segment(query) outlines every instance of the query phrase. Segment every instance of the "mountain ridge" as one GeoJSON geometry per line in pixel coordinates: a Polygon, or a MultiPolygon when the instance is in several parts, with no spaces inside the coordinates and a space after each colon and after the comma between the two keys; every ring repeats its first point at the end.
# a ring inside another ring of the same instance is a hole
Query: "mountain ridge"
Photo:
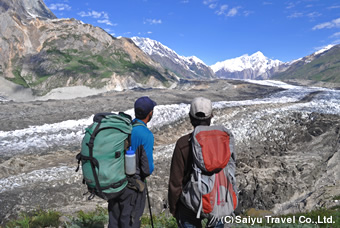
{"type": "Polygon", "coordinates": [[[136,45],[140,48],[154,60],[160,63],[164,68],[168,69],[173,72],[177,75],[179,79],[210,79],[215,78],[213,71],[201,60],[195,56],[186,57],[178,55],[175,51],[164,45],[158,41],[149,38],[137,37],[130,38],[136,43],[136,45]]]}
{"type": "Polygon", "coordinates": [[[312,54],[299,59],[292,62],[287,70],[273,75],[273,79],[285,80],[294,79],[317,81],[337,83],[340,83],[340,44],[338,45],[329,45],[312,54]]]}

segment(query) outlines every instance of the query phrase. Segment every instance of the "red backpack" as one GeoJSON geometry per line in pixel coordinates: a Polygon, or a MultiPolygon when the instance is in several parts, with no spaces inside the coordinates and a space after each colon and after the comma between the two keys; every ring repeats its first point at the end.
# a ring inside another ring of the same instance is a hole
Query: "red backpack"
{"type": "Polygon", "coordinates": [[[197,218],[203,217],[210,220],[210,225],[215,225],[221,218],[232,214],[236,208],[238,203],[238,195],[235,176],[235,165],[236,155],[234,151],[234,140],[233,136],[229,130],[222,126],[199,126],[195,128],[191,141],[193,156],[193,171],[189,180],[182,190],[181,199],[186,206],[197,213],[197,218]]]}

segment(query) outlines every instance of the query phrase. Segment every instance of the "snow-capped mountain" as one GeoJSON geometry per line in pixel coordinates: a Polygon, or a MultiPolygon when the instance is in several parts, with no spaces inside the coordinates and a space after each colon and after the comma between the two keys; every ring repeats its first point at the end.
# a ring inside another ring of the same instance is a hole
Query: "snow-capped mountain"
{"type": "Polygon", "coordinates": [[[301,65],[309,63],[313,60],[319,55],[322,54],[335,46],[337,45],[332,44],[328,44],[330,45],[327,45],[323,47],[319,50],[315,52],[310,55],[294,60],[290,62],[289,61],[289,65],[292,65],[298,62],[302,62],[300,63],[301,65]]]}
{"type": "Polygon", "coordinates": [[[249,56],[250,55],[246,54],[236,58],[226,60],[221,62],[218,62],[210,67],[213,70],[217,77],[224,78],[252,79],[267,79],[271,77],[274,73],[279,72],[285,70],[288,66],[288,64],[278,60],[274,60],[267,58],[269,57],[264,56],[262,52],[259,51],[249,56]]]}
{"type": "Polygon", "coordinates": [[[155,61],[161,64],[164,68],[169,70],[175,73],[179,78],[186,79],[207,79],[214,78],[214,73],[210,67],[208,66],[201,60],[195,56],[187,57],[182,56],[178,55],[175,51],[171,49],[159,42],[148,38],[132,37],[133,42],[142,50],[147,54],[155,61]]]}
{"type": "Polygon", "coordinates": [[[327,45],[321,49],[309,55],[294,61],[290,62],[289,68],[284,71],[274,75],[273,76],[274,79],[299,79],[306,80],[330,82],[335,83],[339,83],[340,81],[339,73],[340,69],[339,65],[340,53],[340,45],[327,45]]]}

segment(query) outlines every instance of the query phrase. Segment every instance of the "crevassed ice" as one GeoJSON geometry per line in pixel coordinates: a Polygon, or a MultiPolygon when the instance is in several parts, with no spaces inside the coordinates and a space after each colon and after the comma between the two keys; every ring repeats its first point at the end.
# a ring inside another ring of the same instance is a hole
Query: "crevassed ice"
{"type": "Polygon", "coordinates": [[[37,170],[27,173],[23,173],[21,174],[0,179],[0,193],[9,190],[20,187],[24,187],[29,185],[32,186],[43,183],[49,183],[49,185],[52,181],[73,182],[73,179],[81,178],[81,172],[76,172],[74,167],[61,166],[59,167],[54,167],[46,169],[37,170]]]}
{"type": "MultiPolygon", "coordinates": [[[[51,124],[46,124],[39,126],[31,126],[25,129],[10,131],[0,131],[0,156],[21,153],[28,153],[29,149],[33,148],[37,149],[63,145],[74,145],[81,142],[85,128],[92,123],[93,116],[84,119],[63,121],[63,122],[51,124]]],[[[282,82],[272,81],[255,81],[260,84],[277,85],[280,87],[286,88],[286,90],[276,93],[266,98],[240,101],[229,101],[213,102],[214,109],[258,104],[277,103],[286,103],[295,102],[312,92],[321,91],[321,93],[314,95],[312,102],[302,103],[293,103],[288,106],[290,110],[336,114],[340,114],[340,91],[326,89],[299,87],[301,86],[292,86],[282,82]]],[[[188,116],[190,104],[183,104],[160,105],[156,106],[153,119],[148,125],[151,129],[156,129],[168,125],[188,116]]],[[[125,112],[134,117],[133,109],[130,109],[125,112]]]]}

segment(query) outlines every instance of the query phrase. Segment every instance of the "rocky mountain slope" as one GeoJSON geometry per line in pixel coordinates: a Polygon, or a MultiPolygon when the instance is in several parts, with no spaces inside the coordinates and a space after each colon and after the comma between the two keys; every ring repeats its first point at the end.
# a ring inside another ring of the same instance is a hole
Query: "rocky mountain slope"
{"type": "Polygon", "coordinates": [[[278,72],[283,71],[287,68],[288,64],[277,60],[273,60],[268,58],[264,56],[262,52],[259,51],[249,56],[247,54],[240,57],[235,58],[226,60],[221,62],[217,62],[217,63],[211,66],[217,77],[224,78],[250,79],[267,79],[271,77],[274,73],[278,72]]]}
{"type": "MultiPolygon", "coordinates": [[[[42,0],[30,0],[24,1],[2,0],[0,4],[0,82],[0,100],[10,100],[14,97],[35,99],[35,95],[45,95],[51,91],[55,94],[66,88],[77,89],[81,86],[86,87],[84,94],[88,92],[88,88],[98,88],[96,92],[91,91],[88,95],[110,90],[122,90],[137,87],[166,87],[175,86],[179,80],[196,79],[228,78],[247,79],[303,79],[339,83],[339,68],[340,50],[339,45],[313,54],[291,63],[285,63],[278,60],[272,60],[266,57],[260,51],[250,56],[246,55],[216,63],[210,67],[196,57],[184,57],[159,42],[146,38],[133,37],[132,40],[128,38],[115,38],[100,28],[72,19],[57,19],[53,13],[48,9],[42,0]],[[17,95],[18,91],[25,93],[17,95]]],[[[47,98],[59,98],[53,95],[47,98]]]]}
{"type": "Polygon", "coordinates": [[[273,77],[275,79],[299,79],[328,82],[340,83],[340,45],[330,45],[325,48],[301,59],[297,60],[292,63],[288,69],[283,72],[275,74],[273,77]]]}
{"type": "Polygon", "coordinates": [[[1,22],[0,29],[0,45],[1,49],[0,62],[0,76],[33,90],[34,94],[41,95],[55,88],[82,85],[94,88],[121,89],[138,86],[166,87],[176,80],[174,76],[153,60],[142,51],[128,38],[116,39],[100,28],[72,19],[57,19],[45,5],[43,1],[39,0],[20,1],[4,0],[0,2],[0,18],[1,22]]]}
{"type": "Polygon", "coordinates": [[[165,68],[175,73],[179,78],[186,79],[210,79],[215,77],[214,73],[209,66],[208,66],[201,60],[194,56],[188,57],[180,56],[173,50],[164,45],[157,41],[146,38],[136,37],[132,37],[132,39],[136,44],[138,46],[154,60],[159,63],[165,68]]]}

